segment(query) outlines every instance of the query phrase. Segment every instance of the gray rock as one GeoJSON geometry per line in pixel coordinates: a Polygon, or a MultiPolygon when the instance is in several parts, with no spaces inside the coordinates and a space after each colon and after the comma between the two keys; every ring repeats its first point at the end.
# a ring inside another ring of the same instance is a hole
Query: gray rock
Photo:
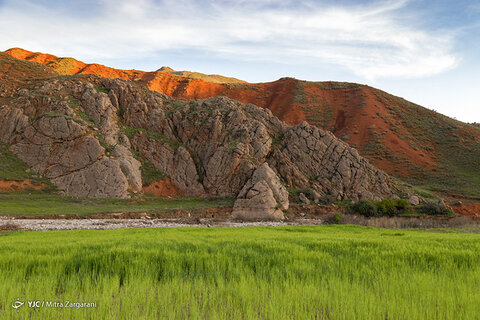
{"type": "Polygon", "coordinates": [[[60,190],[63,194],[81,197],[122,198],[128,197],[127,189],[129,185],[127,178],[123,174],[118,162],[111,159],[102,159],[85,168],[78,171],[74,172],[51,179],[54,184],[58,186],[60,190]]]}
{"type": "Polygon", "coordinates": [[[303,204],[308,205],[310,204],[310,200],[306,197],[304,193],[300,193],[299,195],[299,199],[303,204]]]}
{"type": "MultiPolygon", "coordinates": [[[[131,188],[135,192],[141,192],[143,188],[141,169],[141,164],[138,160],[134,158],[131,152],[127,147],[120,145],[116,145],[112,153],[113,157],[117,159],[121,170],[127,179],[131,188]]],[[[125,144],[129,145],[129,142],[125,144]]]]}
{"type": "Polygon", "coordinates": [[[315,190],[323,196],[329,194],[337,200],[344,200],[348,199],[356,201],[360,199],[370,200],[386,197],[399,192],[399,185],[385,173],[370,165],[368,161],[360,156],[356,150],[348,146],[332,134],[302,122],[298,125],[288,128],[285,133],[279,148],[272,153],[271,163],[275,164],[281,177],[285,180],[288,185],[299,189],[307,187],[315,190]]]}
{"type": "Polygon", "coordinates": [[[289,205],[288,198],[288,190],[283,186],[273,170],[269,167],[267,163],[263,163],[260,167],[256,169],[252,176],[241,190],[234,205],[234,208],[232,213],[234,218],[245,220],[267,219],[280,220],[284,218],[282,210],[287,210],[289,205]]]}
{"type": "Polygon", "coordinates": [[[411,196],[410,196],[408,200],[410,204],[415,206],[420,204],[420,198],[418,196],[414,195],[413,195],[411,196]]]}
{"type": "MultiPolygon", "coordinates": [[[[37,172],[50,179],[62,194],[77,196],[124,198],[129,196],[127,190],[142,191],[140,164],[133,156],[129,149],[120,145],[114,147],[111,158],[107,157],[104,149],[98,139],[103,136],[104,143],[112,145],[118,142],[117,136],[119,132],[115,110],[106,96],[95,92],[91,85],[82,83],[72,84],[67,88],[63,87],[59,82],[55,80],[51,83],[45,83],[38,90],[44,94],[51,94],[50,90],[58,90],[62,89],[85,92],[80,100],[85,106],[85,113],[91,118],[95,119],[95,124],[100,128],[98,137],[89,132],[86,122],[76,113],[82,110],[73,110],[67,103],[49,98],[45,98],[41,107],[34,109],[30,100],[25,100],[14,109],[7,107],[0,108],[0,140],[12,144],[10,149],[22,160],[29,165],[37,172]],[[25,112],[35,117],[29,119],[25,112]]],[[[22,95],[30,96],[23,91],[22,95]]]]}
{"type": "Polygon", "coordinates": [[[311,191],[310,191],[313,197],[314,204],[315,203],[319,203],[322,196],[319,193],[312,189],[311,191]]]}

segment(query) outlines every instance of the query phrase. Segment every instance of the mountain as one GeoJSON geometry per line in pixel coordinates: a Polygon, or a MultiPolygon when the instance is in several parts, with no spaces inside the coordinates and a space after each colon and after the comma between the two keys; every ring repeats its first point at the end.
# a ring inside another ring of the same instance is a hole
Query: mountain
{"type": "Polygon", "coordinates": [[[305,121],[319,128],[333,132],[336,136],[358,150],[361,155],[367,158],[376,166],[389,173],[414,185],[449,196],[476,198],[480,198],[480,127],[460,122],[400,98],[366,85],[338,82],[310,82],[287,78],[283,78],[274,82],[253,84],[227,78],[223,81],[215,81],[207,77],[200,77],[188,72],[178,72],[166,67],[154,72],[115,69],[95,64],[86,64],[71,58],[58,58],[49,54],[35,53],[16,48],[5,52],[17,58],[41,63],[61,74],[94,74],[98,76],[131,80],[152,90],[183,100],[205,99],[210,97],[225,96],[244,103],[251,103],[263,108],[270,109],[275,116],[291,125],[295,125],[305,121]]]}
{"type": "Polygon", "coordinates": [[[66,75],[83,74],[93,74],[103,77],[118,78],[126,80],[135,80],[140,81],[148,86],[158,86],[163,82],[167,82],[172,78],[171,75],[183,78],[204,80],[210,83],[224,84],[229,83],[245,83],[245,81],[219,75],[208,75],[196,72],[184,71],[176,71],[169,67],[163,67],[156,71],[150,72],[135,70],[124,70],[116,69],[97,64],[87,64],[72,58],[60,58],[53,55],[29,51],[18,48],[12,48],[4,52],[15,58],[28,61],[40,63],[47,66],[60,74],[66,75]]]}
{"type": "Polygon", "coordinates": [[[159,72],[168,73],[176,75],[187,78],[196,79],[201,79],[211,83],[217,83],[221,84],[232,83],[246,83],[245,81],[234,78],[217,75],[207,75],[202,73],[187,71],[176,71],[169,67],[165,67],[165,66],[156,71],[159,72]]]}
{"type": "Polygon", "coordinates": [[[45,178],[63,194],[78,197],[104,197],[125,198],[145,191],[145,187],[155,183],[175,190],[175,194],[205,197],[237,198],[233,213],[242,218],[280,218],[288,207],[288,188],[293,192],[302,191],[316,202],[331,202],[337,200],[381,199],[394,196],[407,198],[413,194],[398,181],[373,166],[356,151],[331,133],[304,122],[291,126],[281,121],[269,110],[223,97],[185,102],[146,89],[137,82],[89,75],[63,76],[38,63],[17,59],[0,52],[0,139],[4,153],[13,153],[38,176],[45,178]]]}

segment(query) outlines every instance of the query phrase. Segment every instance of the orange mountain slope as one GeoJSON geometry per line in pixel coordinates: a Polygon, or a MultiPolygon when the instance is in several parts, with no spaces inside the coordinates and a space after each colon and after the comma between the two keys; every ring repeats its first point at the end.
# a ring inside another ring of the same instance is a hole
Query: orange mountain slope
{"type": "Polygon", "coordinates": [[[135,81],[152,90],[185,100],[200,99],[223,95],[245,103],[251,103],[270,110],[281,119],[290,124],[295,124],[305,120],[319,127],[330,130],[338,137],[355,147],[375,165],[393,175],[435,191],[475,196],[480,196],[480,128],[457,121],[369,86],[351,83],[331,82],[312,82],[302,81],[291,78],[283,78],[273,82],[251,84],[235,79],[226,83],[219,81],[206,81],[198,77],[188,77],[193,73],[179,72],[166,68],[151,72],[115,69],[97,64],[86,64],[71,58],[59,58],[48,54],[36,53],[17,48],[4,51],[15,58],[42,63],[61,74],[93,74],[104,77],[120,78],[135,81]]]}
{"type": "Polygon", "coordinates": [[[19,48],[12,48],[4,52],[18,59],[41,63],[49,67],[58,73],[66,75],[83,74],[92,74],[104,77],[119,78],[126,80],[144,80],[148,82],[158,77],[164,77],[169,78],[168,75],[172,75],[192,79],[202,79],[212,83],[246,83],[244,81],[233,78],[216,75],[208,75],[196,72],[182,71],[176,71],[168,67],[163,67],[155,72],[147,72],[136,70],[122,70],[108,67],[98,64],[87,64],[72,58],[60,58],[53,55],[29,51],[19,48]]]}

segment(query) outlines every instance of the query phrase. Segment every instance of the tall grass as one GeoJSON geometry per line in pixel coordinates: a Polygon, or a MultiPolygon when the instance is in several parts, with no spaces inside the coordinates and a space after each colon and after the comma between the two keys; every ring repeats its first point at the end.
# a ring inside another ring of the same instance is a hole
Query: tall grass
{"type": "Polygon", "coordinates": [[[293,227],[143,229],[33,232],[4,233],[0,238],[0,319],[280,319],[476,319],[480,313],[480,234],[472,234],[389,230],[349,226],[299,226],[293,227]],[[12,301],[17,297],[23,300],[96,301],[98,307],[89,309],[20,308],[18,313],[11,306],[12,301]]]}

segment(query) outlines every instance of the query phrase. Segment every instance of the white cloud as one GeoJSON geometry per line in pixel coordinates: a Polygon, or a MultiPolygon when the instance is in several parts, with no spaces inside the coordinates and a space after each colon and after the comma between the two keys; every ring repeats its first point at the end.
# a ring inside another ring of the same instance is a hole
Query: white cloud
{"type": "Polygon", "coordinates": [[[41,51],[66,54],[73,53],[93,61],[103,58],[136,58],[144,56],[153,56],[160,51],[177,50],[197,50],[231,59],[252,60],[267,60],[289,63],[304,61],[321,64],[333,64],[347,69],[369,80],[384,77],[418,77],[437,74],[454,67],[459,60],[452,52],[453,35],[416,28],[414,21],[407,25],[402,13],[407,1],[390,1],[368,5],[343,7],[322,5],[312,1],[282,1],[264,0],[222,1],[164,0],[160,2],[151,0],[102,0],[102,11],[88,17],[63,10],[39,6],[30,1],[18,1],[7,1],[0,10],[0,43],[6,46],[18,46],[41,51]]]}

